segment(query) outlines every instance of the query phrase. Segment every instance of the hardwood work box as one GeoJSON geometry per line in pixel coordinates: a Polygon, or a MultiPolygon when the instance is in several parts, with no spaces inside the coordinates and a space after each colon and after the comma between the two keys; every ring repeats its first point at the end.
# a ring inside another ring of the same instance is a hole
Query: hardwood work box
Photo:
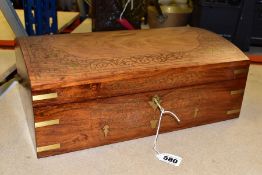
{"type": "Polygon", "coordinates": [[[17,63],[18,73],[21,78],[20,92],[27,118],[29,128],[36,146],[37,157],[44,157],[98,146],[148,136],[155,134],[160,112],[152,101],[153,96],[158,98],[164,108],[177,114],[181,120],[180,125],[171,117],[164,117],[161,126],[161,133],[239,117],[247,77],[249,66],[249,62],[246,56],[236,47],[220,36],[202,29],[187,27],[177,28],[107,32],[80,34],[30,37],[18,39],[17,56],[17,63]]]}

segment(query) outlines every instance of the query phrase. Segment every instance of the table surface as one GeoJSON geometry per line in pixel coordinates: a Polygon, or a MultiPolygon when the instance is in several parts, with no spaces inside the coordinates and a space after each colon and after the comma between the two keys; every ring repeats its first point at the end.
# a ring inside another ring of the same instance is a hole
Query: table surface
{"type": "Polygon", "coordinates": [[[0,82],[4,81],[5,78],[16,69],[16,64],[15,51],[13,50],[6,50],[0,49],[0,82]]]}
{"type": "MultiPolygon", "coordinates": [[[[63,31],[66,27],[73,23],[79,15],[79,12],[64,12],[60,11],[57,13],[58,23],[58,29],[59,31],[63,31]]],[[[0,41],[13,41],[15,38],[15,36],[13,32],[3,15],[1,11],[0,12],[0,41]]],[[[25,26],[24,13],[24,11],[22,10],[16,10],[17,13],[23,25],[25,26]]]]}
{"type": "Polygon", "coordinates": [[[262,65],[251,65],[243,105],[241,112],[240,118],[208,125],[201,126],[159,135],[159,147],[161,151],[175,154],[182,157],[183,161],[180,167],[174,167],[156,160],[152,147],[154,137],[149,137],[115,144],[84,150],[66,154],[41,159],[37,159],[30,138],[20,98],[18,92],[18,84],[14,82],[10,88],[0,98],[0,158],[1,156],[0,171],[0,175],[12,175],[16,174],[23,175],[33,174],[46,175],[54,175],[61,174],[65,175],[80,174],[86,175],[101,174],[131,174],[143,175],[166,174],[193,175],[215,175],[219,174],[234,175],[261,175],[262,171],[262,102],[262,65]]]}

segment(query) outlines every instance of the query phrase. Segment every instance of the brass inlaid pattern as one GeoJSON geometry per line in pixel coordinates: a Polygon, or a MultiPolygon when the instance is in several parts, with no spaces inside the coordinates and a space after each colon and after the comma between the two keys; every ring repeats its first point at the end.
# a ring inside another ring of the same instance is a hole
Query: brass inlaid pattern
{"type": "Polygon", "coordinates": [[[107,125],[105,125],[102,129],[104,133],[104,136],[107,137],[109,132],[109,128],[111,128],[107,125]]]}
{"type": "Polygon", "coordinates": [[[243,94],[245,90],[244,89],[240,89],[238,90],[230,91],[230,94],[233,95],[239,94],[243,94]]]}
{"type": "Polygon", "coordinates": [[[152,107],[155,111],[158,107],[154,101],[155,98],[157,100],[160,105],[162,101],[158,95],[155,95],[152,99],[152,100],[148,102],[151,107],[152,107]]]}
{"type": "Polygon", "coordinates": [[[225,113],[228,115],[240,113],[240,109],[236,109],[234,110],[230,110],[225,113]]]}
{"type": "Polygon", "coordinates": [[[38,128],[47,126],[56,125],[60,123],[60,120],[58,119],[54,119],[56,120],[52,120],[40,122],[35,123],[35,128],[38,128]]]}
{"type": "Polygon", "coordinates": [[[42,100],[53,99],[58,97],[58,94],[56,93],[48,93],[50,94],[46,94],[36,95],[32,96],[33,101],[38,101],[42,100]]]}
{"type": "Polygon", "coordinates": [[[197,117],[199,110],[200,109],[196,108],[195,107],[194,114],[193,118],[197,118],[197,117]]]}
{"type": "Polygon", "coordinates": [[[150,123],[151,128],[154,129],[157,127],[158,120],[151,120],[150,123]]]}
{"type": "Polygon", "coordinates": [[[236,75],[241,74],[247,74],[248,73],[248,69],[236,69],[238,70],[234,70],[234,74],[236,75]]]}
{"type": "Polygon", "coordinates": [[[48,151],[58,149],[62,148],[61,147],[61,145],[59,144],[52,144],[54,145],[50,145],[39,147],[37,147],[37,153],[44,152],[44,151],[48,151]]]}

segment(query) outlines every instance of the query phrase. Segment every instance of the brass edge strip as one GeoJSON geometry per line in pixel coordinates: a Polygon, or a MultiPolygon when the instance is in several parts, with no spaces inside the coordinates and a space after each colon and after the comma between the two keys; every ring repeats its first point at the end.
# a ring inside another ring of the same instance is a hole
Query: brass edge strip
{"type": "Polygon", "coordinates": [[[58,96],[58,94],[56,93],[48,93],[50,94],[46,94],[36,95],[32,96],[34,102],[35,101],[43,100],[57,98],[58,96]]]}
{"type": "Polygon", "coordinates": [[[234,74],[236,75],[241,74],[248,73],[248,69],[237,69],[239,70],[234,70],[234,74]]]}
{"type": "Polygon", "coordinates": [[[243,94],[245,90],[243,89],[238,89],[240,90],[235,90],[230,92],[231,95],[242,94],[243,94]]]}
{"type": "Polygon", "coordinates": [[[199,110],[200,109],[196,108],[195,107],[194,114],[193,118],[196,118],[198,114],[199,110]]]}
{"type": "Polygon", "coordinates": [[[35,128],[38,128],[48,126],[55,125],[60,123],[60,120],[58,119],[54,119],[56,120],[52,120],[40,122],[35,123],[35,128]]]}
{"type": "Polygon", "coordinates": [[[60,149],[61,145],[59,144],[55,144],[46,146],[38,147],[37,148],[37,153],[44,152],[44,151],[48,151],[56,149],[60,149]]]}
{"type": "Polygon", "coordinates": [[[240,113],[240,109],[236,109],[234,110],[230,110],[225,113],[228,115],[233,114],[240,113]]]}

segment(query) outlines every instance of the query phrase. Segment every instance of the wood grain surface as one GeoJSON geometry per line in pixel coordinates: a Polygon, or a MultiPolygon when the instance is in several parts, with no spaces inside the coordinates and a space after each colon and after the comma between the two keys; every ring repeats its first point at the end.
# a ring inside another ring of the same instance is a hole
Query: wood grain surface
{"type": "Polygon", "coordinates": [[[176,113],[182,118],[179,126],[171,117],[164,117],[161,132],[171,131],[238,117],[240,110],[249,67],[249,60],[241,51],[229,42],[217,35],[202,29],[187,27],[180,27],[138,31],[122,31],[67,35],[46,36],[23,38],[18,39],[17,55],[18,73],[26,92],[34,97],[49,94],[54,94],[55,98],[36,101],[27,95],[24,100],[30,110],[26,110],[29,116],[28,121],[30,125],[35,124],[35,134],[38,157],[44,157],[117,142],[143,137],[155,134],[155,129],[159,115],[159,111],[150,102],[153,96],[157,95],[161,98],[163,107],[176,113]]]}
{"type": "Polygon", "coordinates": [[[243,91],[240,93],[231,93],[231,91],[239,92],[245,88],[246,79],[239,80],[227,81],[205,85],[195,86],[183,88],[130,95],[86,101],[87,102],[66,104],[55,106],[50,106],[34,108],[35,122],[41,122],[59,119],[60,123],[55,125],[36,128],[36,140],[38,148],[39,147],[61,143],[61,148],[49,151],[38,152],[38,156],[43,157],[107,144],[143,137],[155,134],[156,130],[151,126],[151,122],[157,121],[160,113],[158,109],[154,110],[149,103],[154,95],[158,95],[162,101],[161,105],[167,110],[175,112],[181,119],[180,125],[172,117],[164,117],[161,127],[161,132],[171,131],[224,120],[234,118],[239,116],[243,95],[243,91]]]}
{"type": "Polygon", "coordinates": [[[221,37],[215,34],[202,29],[187,27],[179,27],[177,28],[172,28],[145,30],[106,32],[82,34],[62,35],[22,38],[18,39],[22,50],[30,78],[32,90],[42,90],[55,89],[63,87],[74,86],[93,83],[98,83],[143,77],[159,72],[177,68],[190,67],[223,63],[228,63],[249,60],[241,51],[228,41],[221,37]]]}
{"type": "Polygon", "coordinates": [[[52,89],[41,91],[34,91],[32,95],[36,95],[52,93],[59,93],[57,98],[35,101],[33,101],[33,106],[36,107],[42,106],[85,101],[89,99],[103,98],[108,97],[130,94],[145,92],[168,89],[204,84],[221,81],[238,79],[243,78],[247,78],[247,76],[249,65],[249,61],[240,61],[238,62],[226,63],[222,64],[201,66],[176,69],[171,69],[166,71],[162,71],[154,72],[147,76],[146,78],[134,78],[126,80],[122,80],[106,82],[102,83],[97,83],[68,87],[56,89],[52,89]],[[237,74],[234,73],[239,70],[245,70],[237,74]]]}

